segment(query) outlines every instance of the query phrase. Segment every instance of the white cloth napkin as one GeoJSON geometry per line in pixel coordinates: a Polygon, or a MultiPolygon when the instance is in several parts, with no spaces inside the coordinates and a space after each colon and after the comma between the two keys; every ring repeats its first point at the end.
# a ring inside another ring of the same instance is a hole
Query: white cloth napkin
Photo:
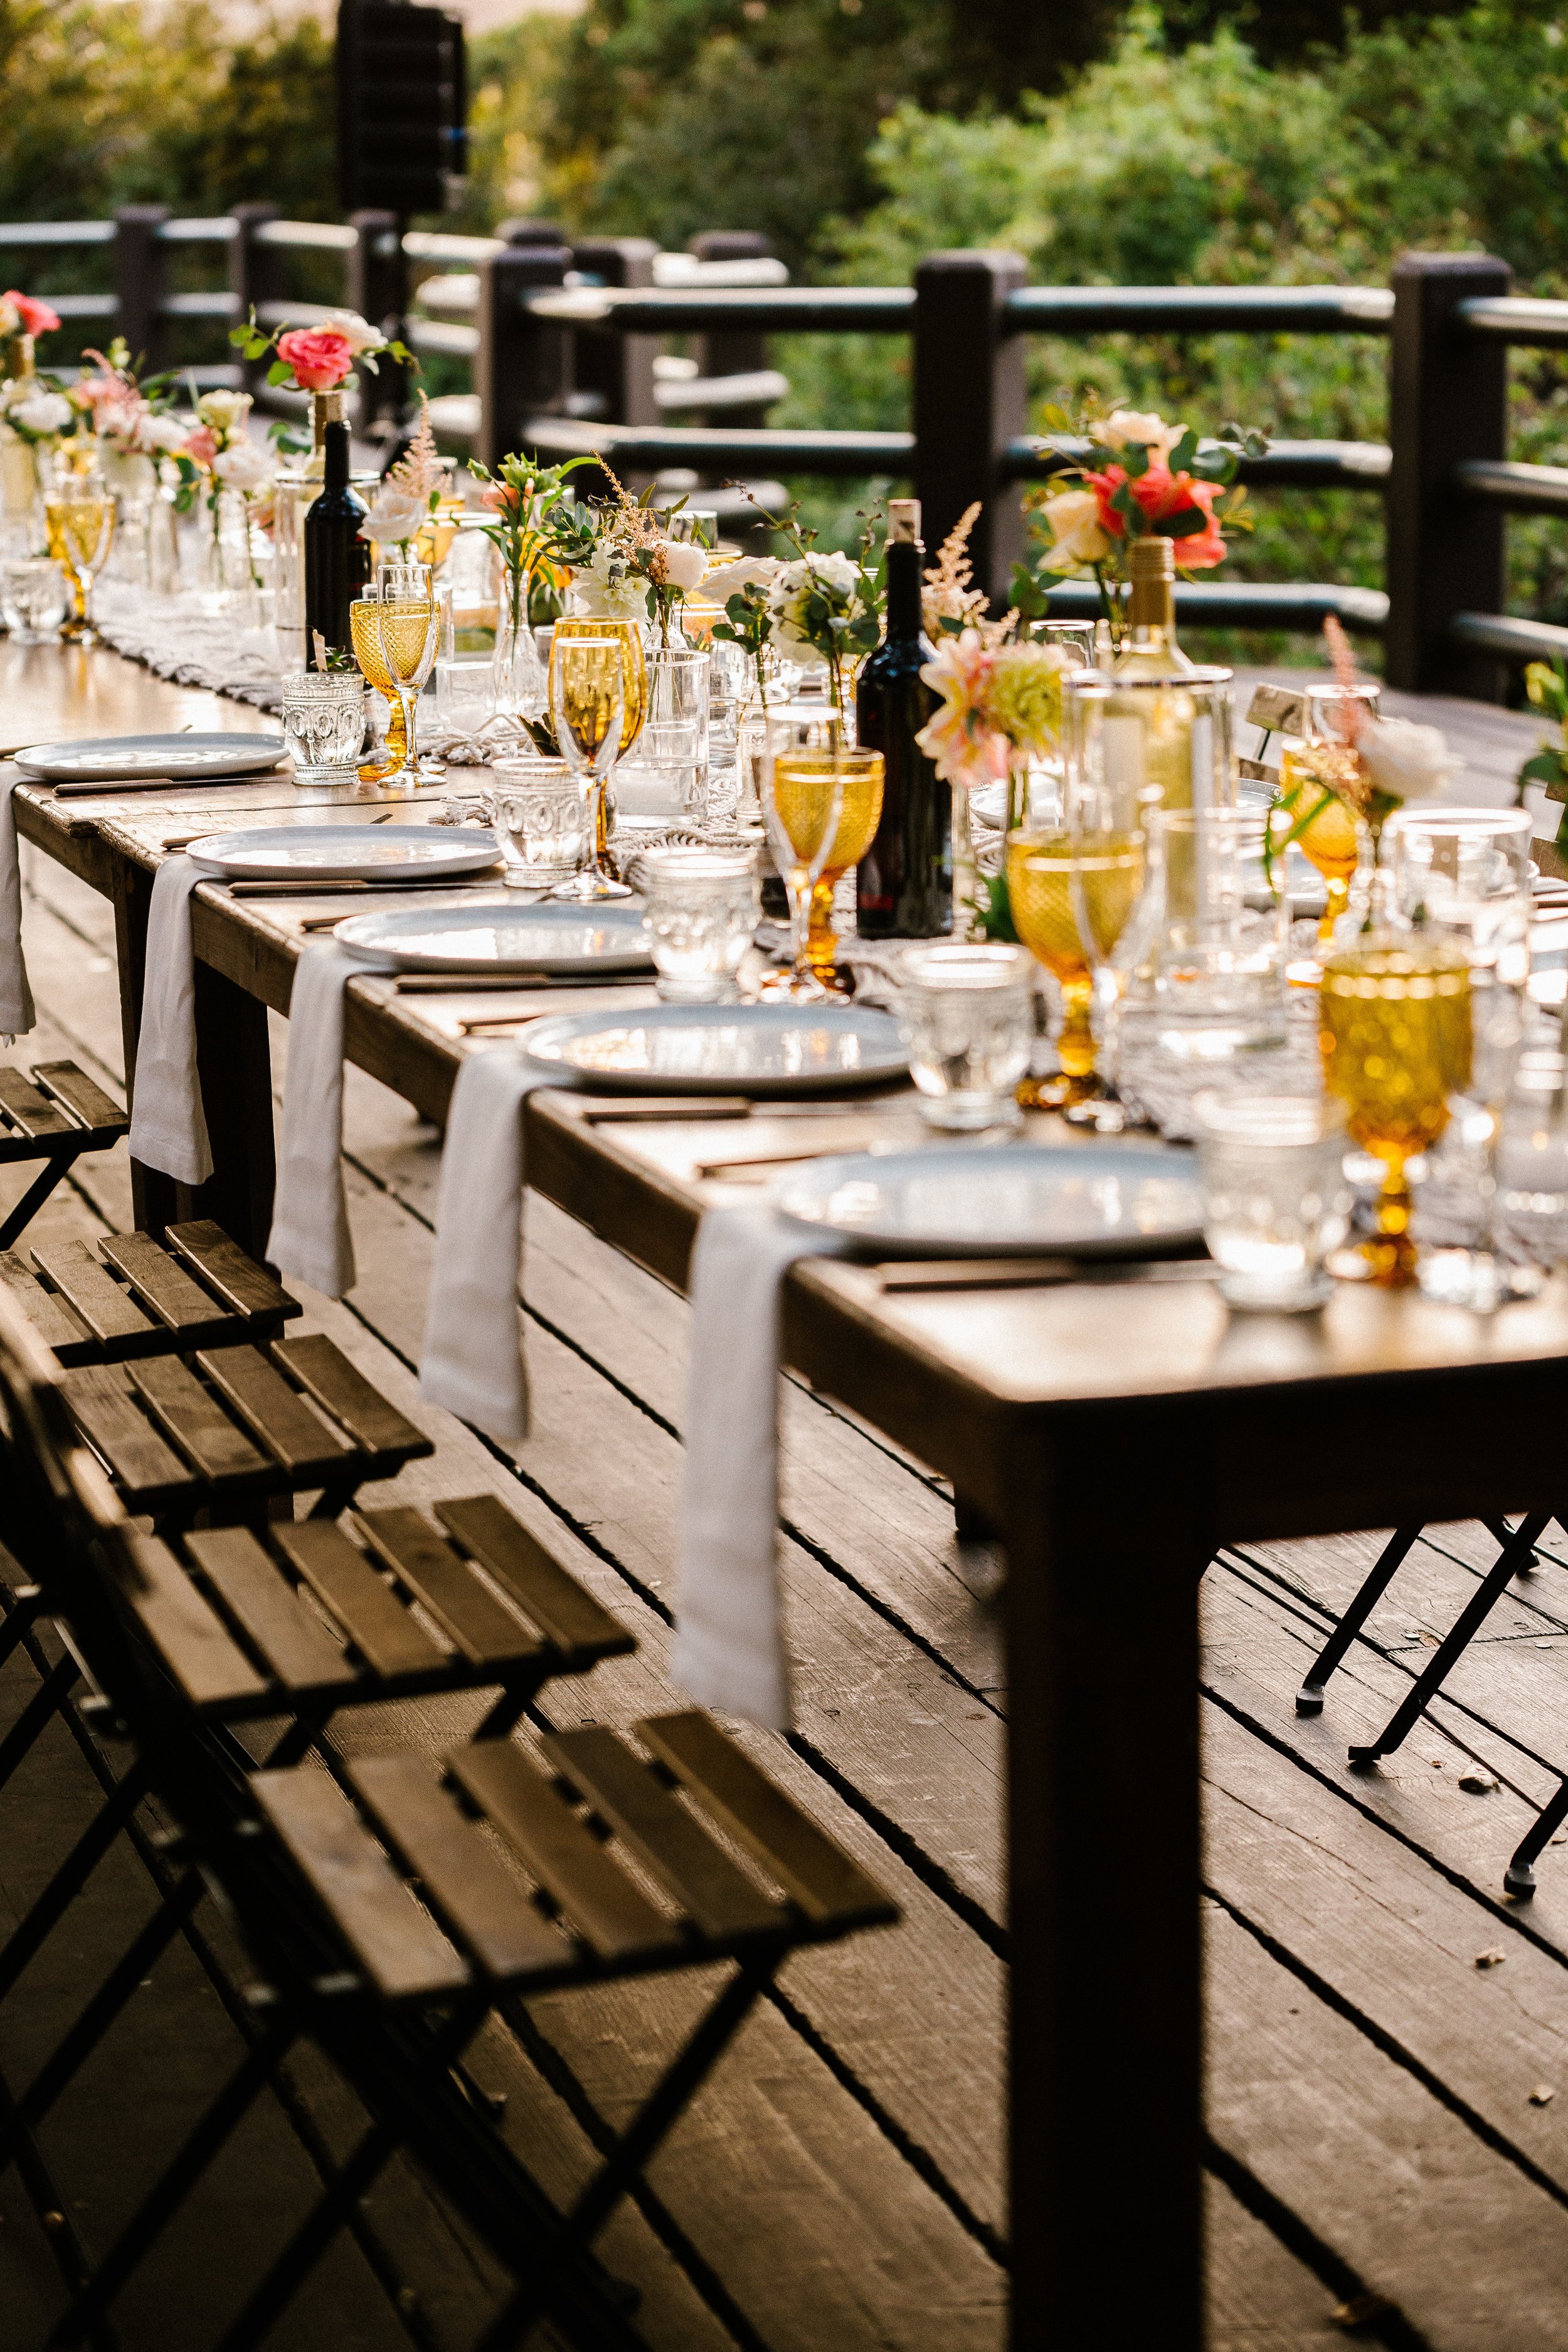
{"type": "Polygon", "coordinates": [[[328,1296],[340,1298],[355,1284],[356,1271],[342,1172],[344,993],[349,976],[365,967],[333,938],[307,943],[295,968],[289,1010],[289,1032],[279,1169],[267,1257],[284,1276],[301,1280],[328,1296]]]}
{"type": "Polygon", "coordinates": [[[24,957],[21,927],[21,890],[18,847],[11,793],[22,780],[19,771],[8,765],[0,771],[0,1033],[8,1037],[29,1032],[35,1024],[36,1013],[24,957]]]}
{"type": "Polygon", "coordinates": [[[185,1184],[200,1185],[213,1173],[213,1162],[197,1073],[195,1007],[195,962],[189,899],[193,889],[206,876],[188,856],[166,857],[155,875],[149,912],[141,1025],[135,1069],[129,1146],[133,1159],[185,1184]]]}
{"type": "Polygon", "coordinates": [[[437,1212],[437,1233],[420,1377],[420,1395],[472,1423],[502,1444],[516,1446],[528,1435],[528,1391],[518,1320],[523,1144],[522,1102],[537,1084],[560,1084],[559,1077],[530,1065],[515,1045],[502,1045],[467,1056],[458,1073],[448,1114],[437,1212]]]}
{"type": "Polygon", "coordinates": [[[702,1218],[693,1259],[690,1295],[693,1312],[679,1538],[679,1588],[672,1670],[679,1685],[701,1705],[774,1728],[787,1728],[791,1719],[788,1664],[781,1620],[777,1572],[777,1395],[783,1278],[800,1257],[842,1255],[854,1245],[849,1238],[790,1226],[767,1206],[748,1204],[710,1210],[702,1218]]]}

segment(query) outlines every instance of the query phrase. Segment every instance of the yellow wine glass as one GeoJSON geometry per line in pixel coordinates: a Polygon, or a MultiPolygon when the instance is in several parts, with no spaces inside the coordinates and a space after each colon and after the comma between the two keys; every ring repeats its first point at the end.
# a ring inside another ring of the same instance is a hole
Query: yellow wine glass
{"type": "Polygon", "coordinates": [[[1342,1253],[1332,1270],[1394,1288],[1407,1286],[1416,1279],[1416,1251],[1409,1231],[1411,1207],[1407,1162],[1440,1138],[1449,1119],[1449,1097],[1464,1091],[1471,1076],[1472,1015],[1468,959],[1460,945],[1417,931],[1409,935],[1371,934],[1353,950],[1332,955],[1325,962],[1320,997],[1320,1040],[1327,1090],[1345,1104],[1349,1134],[1384,1164],[1375,1233],[1358,1249],[1342,1253]]]}
{"type": "Polygon", "coordinates": [[[1104,1092],[1090,1022],[1095,971],[1111,958],[1143,890],[1147,862],[1143,835],[1134,830],[1099,833],[1024,832],[1010,834],[1006,849],[1007,889],[1014,925],[1020,940],[1057,979],[1063,1000],[1063,1023],[1058,1041],[1060,1073],[1049,1078],[1025,1077],[1016,1097],[1024,1108],[1063,1108],[1091,1100],[1104,1092]]]}
{"type": "Polygon", "coordinates": [[[851,763],[875,761],[879,777],[883,758],[878,753],[848,753],[833,745],[789,751],[763,760],[760,773],[760,794],[767,831],[790,908],[794,951],[792,970],[765,980],[760,993],[805,1003],[820,1002],[833,994],[814,962],[811,950],[811,929],[816,889],[838,840],[851,763]]]}
{"type": "Polygon", "coordinates": [[[382,566],[375,590],[351,605],[351,639],[361,667],[369,681],[395,702],[403,727],[402,761],[381,772],[382,782],[416,784],[423,778],[438,781],[445,772],[438,762],[420,763],[416,740],[417,695],[428,679],[439,643],[440,616],[428,566],[411,563],[382,566]]]}
{"type": "Polygon", "coordinates": [[[112,541],[115,520],[115,502],[101,476],[91,472],[58,471],[44,503],[48,553],[60,564],[71,587],[72,611],[62,629],[62,636],[88,646],[100,642],[90,625],[89,605],[93,583],[106,560],[112,541]]]}
{"type": "Polygon", "coordinates": [[[1288,735],[1281,749],[1279,788],[1270,821],[1274,856],[1294,842],[1325,880],[1328,897],[1317,934],[1321,950],[1331,946],[1335,925],[1349,905],[1351,883],[1361,859],[1362,827],[1354,808],[1361,787],[1361,767],[1353,739],[1365,720],[1376,717],[1380,690],[1374,680],[1319,685],[1303,693],[1300,735],[1288,735]]]}
{"type": "Polygon", "coordinates": [[[837,963],[837,940],[832,926],[833,894],[843,875],[859,863],[870,847],[880,819],[885,788],[885,765],[880,754],[858,753],[850,744],[842,713],[834,706],[803,701],[767,715],[766,751],[768,759],[818,761],[826,756],[838,761],[843,779],[842,799],[837,832],[812,891],[806,953],[813,976],[827,992],[848,993],[854,982],[837,963]]]}
{"type": "Polygon", "coordinates": [[[595,811],[594,850],[587,866],[552,893],[554,898],[590,903],[631,896],[628,887],[615,877],[605,864],[612,822],[606,782],[621,754],[627,702],[627,668],[623,646],[612,637],[562,636],[558,631],[552,642],[548,678],[550,713],[559,751],[574,776],[589,786],[595,811]]]}

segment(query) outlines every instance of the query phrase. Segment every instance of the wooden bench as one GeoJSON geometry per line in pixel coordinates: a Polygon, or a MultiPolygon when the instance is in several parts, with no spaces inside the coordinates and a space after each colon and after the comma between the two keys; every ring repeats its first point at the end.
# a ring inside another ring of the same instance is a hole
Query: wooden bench
{"type": "Polygon", "coordinates": [[[78,1158],[86,1153],[109,1150],[129,1131],[128,1115],[71,1061],[37,1064],[27,1076],[11,1066],[0,1066],[0,1164],[44,1160],[45,1167],[0,1226],[0,1251],[8,1251],[78,1158]]]}

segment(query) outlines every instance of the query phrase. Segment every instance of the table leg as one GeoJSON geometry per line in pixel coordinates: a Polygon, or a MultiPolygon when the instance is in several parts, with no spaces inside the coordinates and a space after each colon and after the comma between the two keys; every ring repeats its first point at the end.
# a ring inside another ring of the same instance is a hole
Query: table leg
{"type": "Polygon", "coordinates": [[[1114,1448],[1100,1449],[1093,1433],[1020,1439],[1006,1513],[1011,1937],[1010,2160],[1014,2352],[1196,2352],[1203,2340],[1201,2202],[1202,2026],[1196,1605],[1199,1579],[1215,1548],[1192,1447],[1130,1445],[1123,1429],[1114,1448]]]}

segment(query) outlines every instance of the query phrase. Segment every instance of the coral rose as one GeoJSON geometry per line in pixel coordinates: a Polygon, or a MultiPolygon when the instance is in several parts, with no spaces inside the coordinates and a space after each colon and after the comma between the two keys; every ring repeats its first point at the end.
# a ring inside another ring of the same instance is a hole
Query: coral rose
{"type": "Polygon", "coordinates": [[[60,318],[48,304],[37,299],[27,297],[13,289],[0,296],[0,304],[8,305],[15,310],[20,321],[20,331],[34,337],[58,330],[60,324],[60,318]]]}
{"type": "MultiPolygon", "coordinates": [[[[1172,534],[1179,567],[1189,570],[1211,568],[1225,561],[1226,543],[1213,511],[1215,487],[1184,471],[1173,476],[1163,461],[1156,461],[1128,485],[1131,499],[1155,528],[1194,509],[1205,519],[1201,527],[1181,535],[1172,534]]],[[[1127,519],[1113,502],[1117,492],[1129,479],[1122,467],[1113,466],[1086,477],[1098,503],[1100,528],[1118,539],[1125,535],[1127,519]]]]}
{"type": "Polygon", "coordinates": [[[340,385],[350,373],[353,354],[350,341],[341,333],[295,329],[280,336],[277,346],[279,357],[292,369],[298,385],[307,391],[324,391],[340,385]]]}

